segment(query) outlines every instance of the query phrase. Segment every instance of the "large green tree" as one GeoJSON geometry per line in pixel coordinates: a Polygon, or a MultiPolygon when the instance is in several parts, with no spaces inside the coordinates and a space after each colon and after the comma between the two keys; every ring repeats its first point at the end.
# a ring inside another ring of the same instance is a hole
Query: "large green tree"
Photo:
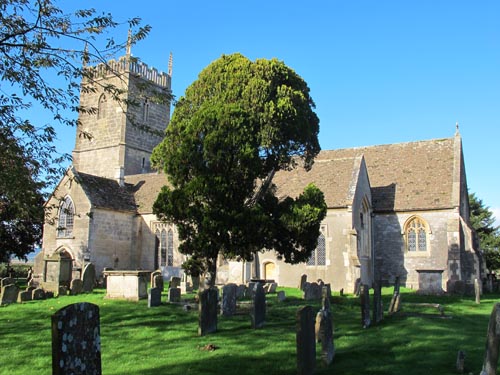
{"type": "MultiPolygon", "coordinates": [[[[0,261],[15,255],[22,258],[31,251],[41,236],[41,228],[43,221],[42,198],[48,187],[55,183],[61,174],[61,163],[70,159],[68,155],[58,153],[54,145],[58,124],[73,126],[78,125],[77,112],[93,112],[95,108],[83,108],[78,105],[81,77],[98,85],[99,81],[94,79],[94,70],[84,68],[87,63],[106,63],[109,57],[124,49],[128,39],[124,37],[122,43],[115,42],[108,31],[121,25],[110,14],[100,13],[93,9],[82,9],[66,13],[57,5],[55,0],[0,0],[0,203],[0,261]],[[41,111],[51,114],[52,120],[47,123],[39,121],[41,111]]],[[[133,18],[123,24],[134,30],[128,41],[130,45],[146,36],[149,31],[149,26],[140,27],[139,19],[133,18]]],[[[104,88],[119,100],[120,89],[108,85],[104,88]]]]}
{"type": "Polygon", "coordinates": [[[492,211],[488,207],[484,205],[483,201],[477,197],[474,193],[469,194],[470,218],[471,224],[474,229],[475,229],[480,241],[480,247],[482,250],[485,257],[487,268],[492,271],[500,269],[500,234],[499,227],[495,225],[495,219],[492,211]]]}
{"type": "Polygon", "coordinates": [[[307,85],[303,79],[281,61],[260,59],[253,62],[240,54],[224,55],[206,67],[177,103],[163,142],[155,148],[152,158],[153,165],[164,170],[170,184],[162,189],[154,205],[154,212],[161,218],[176,224],[181,242],[180,251],[197,259],[204,259],[210,282],[215,282],[217,259],[220,253],[228,259],[252,260],[255,252],[265,249],[274,249],[286,262],[295,263],[306,261],[317,244],[320,223],[327,211],[322,192],[313,185],[307,186],[302,194],[295,198],[278,199],[272,180],[277,171],[299,167],[309,169],[320,149],[318,141],[319,123],[307,85]]]}

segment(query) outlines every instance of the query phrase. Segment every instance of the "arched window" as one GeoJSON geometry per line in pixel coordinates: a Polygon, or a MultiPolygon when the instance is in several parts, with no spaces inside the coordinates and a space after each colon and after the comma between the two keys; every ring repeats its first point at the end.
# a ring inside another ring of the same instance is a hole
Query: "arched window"
{"type": "Polygon", "coordinates": [[[173,266],[173,246],[174,248],[173,241],[173,232],[170,228],[168,232],[167,243],[167,266],[173,266]]]}
{"type": "Polygon", "coordinates": [[[74,221],[74,216],[75,212],[73,203],[70,197],[68,195],[61,203],[59,208],[59,212],[57,232],[57,237],[68,237],[72,236],[74,221]]]}
{"type": "Polygon", "coordinates": [[[145,99],[143,103],[143,120],[144,122],[148,121],[149,117],[149,108],[150,104],[148,99],[145,99]]]}
{"type": "Polygon", "coordinates": [[[326,239],[324,234],[322,233],[321,232],[318,238],[318,243],[316,248],[311,254],[310,258],[308,259],[306,264],[309,266],[322,266],[326,265],[326,239]]]}
{"type": "Polygon", "coordinates": [[[424,252],[428,250],[428,227],[424,220],[418,217],[412,217],[406,224],[405,235],[406,233],[406,247],[408,252],[424,252]]]}
{"type": "Polygon", "coordinates": [[[167,251],[167,233],[165,229],[162,229],[161,233],[160,242],[160,256],[161,256],[160,260],[160,264],[161,266],[165,266],[166,265],[167,251]]]}
{"type": "Polygon", "coordinates": [[[99,98],[98,103],[98,108],[97,117],[98,119],[102,119],[106,117],[106,106],[107,102],[106,97],[103,93],[99,98]]]}

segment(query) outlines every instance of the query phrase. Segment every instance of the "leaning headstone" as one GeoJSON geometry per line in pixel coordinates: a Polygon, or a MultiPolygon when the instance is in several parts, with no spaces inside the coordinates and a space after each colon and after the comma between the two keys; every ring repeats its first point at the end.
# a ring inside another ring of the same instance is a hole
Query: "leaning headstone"
{"type": "Polygon", "coordinates": [[[19,288],[15,285],[13,284],[9,284],[7,285],[6,285],[1,288],[0,301],[0,306],[6,305],[17,302],[19,292],[19,288]]]}
{"type": "Polygon", "coordinates": [[[252,328],[257,329],[262,328],[265,322],[266,308],[266,300],[265,293],[263,287],[261,283],[257,283],[255,287],[252,306],[251,314],[252,328]]]}
{"type": "Polygon", "coordinates": [[[297,353],[297,367],[299,375],[309,375],[314,373],[316,365],[316,358],[315,337],[313,317],[313,311],[311,306],[304,306],[297,311],[296,319],[297,325],[296,341],[297,353]]]}
{"type": "Polygon", "coordinates": [[[277,294],[277,298],[278,302],[282,302],[286,300],[286,296],[285,291],[278,291],[277,294]]]}
{"type": "Polygon", "coordinates": [[[500,303],[496,303],[493,308],[488,325],[487,336],[484,360],[482,370],[480,375],[496,375],[498,363],[500,346],[500,303]]]}
{"type": "Polygon", "coordinates": [[[456,367],[458,373],[463,374],[465,369],[465,352],[461,350],[459,350],[457,354],[456,367]]]}
{"type": "Polygon", "coordinates": [[[380,323],[383,319],[383,304],[381,290],[381,283],[379,282],[374,282],[373,285],[374,292],[373,295],[373,320],[374,324],[376,324],[380,323]]]}
{"type": "Polygon", "coordinates": [[[181,278],[179,277],[172,276],[169,284],[169,288],[179,288],[180,286],[181,278]]]}
{"type": "Polygon", "coordinates": [[[398,275],[395,280],[394,288],[393,293],[389,307],[388,312],[390,314],[398,312],[400,309],[401,304],[400,289],[400,280],[398,275]]]}
{"type": "Polygon", "coordinates": [[[481,292],[479,282],[477,278],[475,279],[474,280],[475,299],[475,303],[477,304],[480,304],[480,298],[481,292]]]}
{"type": "Polygon", "coordinates": [[[359,278],[357,278],[355,282],[353,293],[355,296],[359,296],[360,294],[361,279],[359,278]]]}
{"type": "Polygon", "coordinates": [[[15,284],[15,280],[9,277],[4,278],[0,279],[0,289],[8,285],[15,284]]]}
{"type": "Polygon", "coordinates": [[[93,291],[96,280],[96,274],[95,265],[92,263],[87,263],[84,268],[82,275],[82,291],[86,293],[94,292],[93,291]]]}
{"type": "Polygon", "coordinates": [[[367,285],[363,284],[360,287],[361,312],[361,318],[362,328],[366,328],[370,327],[371,323],[370,314],[370,305],[369,288],[367,285]]]}
{"type": "Polygon", "coordinates": [[[301,277],[299,286],[300,290],[304,291],[304,287],[307,281],[307,275],[305,274],[304,273],[301,277]]]}
{"type": "Polygon", "coordinates": [[[22,303],[27,301],[31,301],[32,299],[32,292],[30,291],[21,291],[23,292],[19,292],[17,301],[18,303],[22,303]]]}
{"type": "Polygon", "coordinates": [[[236,312],[236,299],[237,285],[232,283],[223,286],[222,291],[222,295],[221,314],[225,316],[233,316],[236,312]]]}
{"type": "Polygon", "coordinates": [[[269,286],[267,291],[268,295],[269,293],[272,294],[276,293],[276,291],[278,284],[274,282],[271,282],[269,286]]]}
{"type": "Polygon", "coordinates": [[[148,308],[160,306],[161,304],[161,291],[159,287],[153,287],[155,288],[150,288],[148,291],[148,308]]]}
{"type": "Polygon", "coordinates": [[[44,290],[41,288],[37,288],[32,291],[32,300],[43,300],[46,298],[46,294],[44,290]]]}
{"type": "Polygon", "coordinates": [[[212,287],[199,292],[199,323],[198,332],[199,336],[203,336],[207,334],[217,332],[217,316],[218,294],[218,290],[212,287]]]}
{"type": "Polygon", "coordinates": [[[52,375],[80,374],[89,374],[98,375],[102,374],[101,367],[101,352],[99,306],[89,303],[77,303],[65,307],[57,311],[52,317],[52,375]]]}
{"type": "Polygon", "coordinates": [[[83,281],[79,279],[73,279],[71,280],[70,289],[70,295],[77,295],[82,293],[83,289],[83,281]]]}
{"type": "Polygon", "coordinates": [[[167,302],[180,302],[181,298],[181,292],[180,288],[174,288],[170,287],[168,291],[167,302]]]}

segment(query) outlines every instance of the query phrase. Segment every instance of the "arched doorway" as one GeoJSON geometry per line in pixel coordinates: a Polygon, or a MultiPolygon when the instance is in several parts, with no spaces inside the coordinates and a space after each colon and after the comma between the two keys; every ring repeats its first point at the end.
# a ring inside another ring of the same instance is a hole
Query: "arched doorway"
{"type": "Polygon", "coordinates": [[[267,262],[265,263],[264,264],[264,279],[269,280],[276,280],[277,275],[276,274],[276,266],[274,262],[267,262]]]}

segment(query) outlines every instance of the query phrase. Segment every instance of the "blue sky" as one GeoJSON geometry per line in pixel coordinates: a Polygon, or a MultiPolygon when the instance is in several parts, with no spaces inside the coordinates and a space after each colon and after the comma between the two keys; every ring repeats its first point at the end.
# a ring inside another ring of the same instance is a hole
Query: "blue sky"
{"type": "MultiPolygon", "coordinates": [[[[329,0],[305,2],[292,0],[216,1],[161,1],[141,0],[103,1],[87,0],[82,7],[92,7],[112,14],[120,20],[138,16],[153,28],[148,38],[132,48],[132,53],[150,65],[166,72],[169,53],[173,53],[173,94],[180,97],[203,68],[222,54],[240,52],[251,59],[276,57],[294,69],[309,85],[320,121],[320,143],[323,149],[330,149],[452,137],[458,121],[463,141],[469,190],[476,193],[500,218],[499,170],[500,122],[500,1],[427,0],[411,1],[345,1],[329,0]]],[[[66,147],[73,147],[74,131],[60,135],[66,147]]],[[[126,38],[125,28],[115,32],[126,38]]]]}

